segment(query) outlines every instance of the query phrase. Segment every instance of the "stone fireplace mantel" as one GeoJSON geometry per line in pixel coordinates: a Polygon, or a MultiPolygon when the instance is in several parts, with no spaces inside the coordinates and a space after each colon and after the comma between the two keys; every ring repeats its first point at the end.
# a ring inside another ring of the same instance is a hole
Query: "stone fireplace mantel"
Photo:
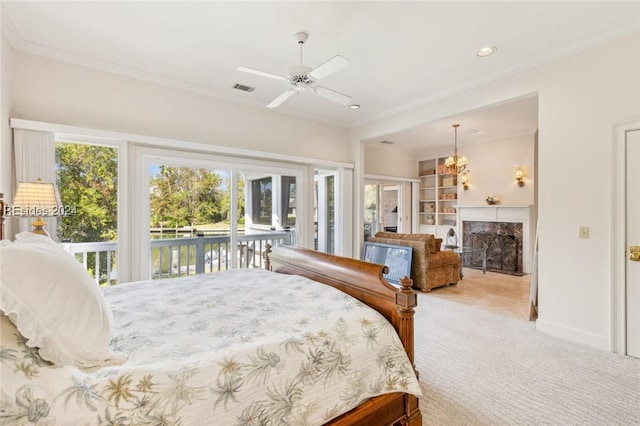
{"type": "MultiPolygon", "coordinates": [[[[522,259],[523,263],[522,271],[525,273],[531,273],[532,267],[532,260],[535,240],[535,210],[532,205],[525,206],[488,205],[484,206],[457,206],[458,219],[462,231],[465,222],[483,222],[506,223],[522,223],[522,259]]],[[[465,246],[471,243],[464,241],[464,235],[461,235],[461,245],[465,246]]]]}

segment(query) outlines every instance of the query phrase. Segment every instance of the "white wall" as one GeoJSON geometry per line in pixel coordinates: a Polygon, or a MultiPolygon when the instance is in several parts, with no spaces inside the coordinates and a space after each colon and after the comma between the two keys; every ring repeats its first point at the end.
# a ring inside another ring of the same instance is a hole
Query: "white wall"
{"type": "MultiPolygon", "coordinates": [[[[0,193],[4,193],[4,201],[9,204],[12,202],[14,185],[12,179],[13,156],[12,143],[12,133],[9,124],[9,120],[12,102],[12,89],[11,85],[13,57],[13,50],[3,35],[1,39],[0,56],[1,60],[0,73],[1,90],[0,111],[1,128],[0,159],[0,193]]],[[[7,235],[11,235],[11,220],[6,220],[6,229],[7,235]]]]}
{"type": "Polygon", "coordinates": [[[417,163],[415,160],[415,155],[395,149],[393,146],[382,146],[378,147],[367,145],[364,146],[364,174],[411,178],[416,178],[418,171],[417,163]]]}
{"type": "Polygon", "coordinates": [[[11,117],[97,129],[183,140],[341,162],[352,162],[347,129],[298,118],[265,109],[231,103],[188,92],[21,52],[13,52],[13,102],[11,117]]]}
{"type": "Polygon", "coordinates": [[[612,218],[611,214],[612,188],[612,125],[640,117],[640,33],[632,35],[508,76],[499,80],[434,101],[403,113],[360,126],[352,131],[352,141],[359,141],[411,128],[420,124],[474,109],[535,93],[539,96],[538,169],[539,265],[539,312],[538,329],[606,350],[610,350],[612,317],[611,306],[612,218]],[[578,229],[581,225],[590,227],[590,239],[578,239],[578,229]]]}
{"type": "MultiPolygon", "coordinates": [[[[412,154],[395,149],[393,146],[377,146],[363,145],[364,157],[364,173],[368,175],[383,176],[387,176],[395,178],[401,178],[416,179],[418,172],[417,163],[413,161],[416,157],[412,154]]],[[[415,232],[412,228],[412,201],[411,184],[408,182],[400,182],[399,187],[402,197],[402,207],[403,215],[398,217],[399,221],[398,226],[399,232],[415,232]]],[[[356,241],[363,241],[363,235],[356,235],[356,241]]],[[[386,182],[397,182],[394,178],[386,182]]],[[[354,215],[358,211],[354,208],[354,215]]],[[[384,179],[379,179],[380,182],[384,182],[384,179]]]]}
{"type": "Polygon", "coordinates": [[[561,336],[578,337],[580,341],[606,349],[611,347],[611,312],[612,216],[611,212],[612,182],[612,137],[614,124],[640,117],[640,35],[636,35],[559,61],[552,66],[542,68],[537,76],[541,81],[539,112],[539,228],[541,249],[539,253],[540,263],[540,315],[539,328],[561,336]],[[578,226],[590,226],[590,239],[578,239],[578,226]]]}
{"type": "MultiPolygon", "coordinates": [[[[529,135],[477,144],[465,145],[464,149],[458,148],[459,154],[467,157],[469,161],[469,190],[463,190],[460,184],[458,194],[458,206],[471,206],[486,205],[485,199],[489,196],[497,196],[501,205],[516,206],[534,205],[535,172],[534,161],[534,135],[529,135]],[[518,187],[515,178],[516,167],[521,167],[524,173],[525,187],[518,187]]],[[[451,148],[447,150],[425,151],[414,157],[414,163],[421,160],[448,156],[452,154],[451,148]]]]}

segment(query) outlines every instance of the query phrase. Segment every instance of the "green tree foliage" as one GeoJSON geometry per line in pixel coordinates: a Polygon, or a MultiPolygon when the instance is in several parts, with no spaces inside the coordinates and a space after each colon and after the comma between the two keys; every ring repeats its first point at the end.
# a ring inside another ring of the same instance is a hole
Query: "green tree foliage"
{"type": "Polygon", "coordinates": [[[228,221],[229,215],[229,179],[224,179],[221,175],[206,169],[161,166],[158,174],[152,176],[150,183],[152,190],[150,200],[151,212],[151,227],[165,226],[166,227],[198,225],[228,221]]]}
{"type": "Polygon", "coordinates": [[[117,239],[117,150],[113,148],[100,146],[58,142],[56,146],[56,158],[58,178],[58,183],[62,204],[67,207],[75,208],[75,213],[62,217],[59,229],[59,238],[80,242],[111,241],[117,239]]]}

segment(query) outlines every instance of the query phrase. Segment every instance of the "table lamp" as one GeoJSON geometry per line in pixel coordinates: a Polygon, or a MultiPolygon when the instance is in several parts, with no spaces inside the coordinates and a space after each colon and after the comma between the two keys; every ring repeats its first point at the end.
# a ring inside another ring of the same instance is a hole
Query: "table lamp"
{"type": "Polygon", "coordinates": [[[36,217],[36,220],[31,224],[34,228],[32,232],[38,234],[50,237],[49,233],[44,228],[46,224],[41,217],[46,217],[61,216],[61,203],[59,193],[54,183],[45,183],[39,178],[34,182],[19,182],[13,202],[12,209],[15,216],[28,217],[36,217]]]}

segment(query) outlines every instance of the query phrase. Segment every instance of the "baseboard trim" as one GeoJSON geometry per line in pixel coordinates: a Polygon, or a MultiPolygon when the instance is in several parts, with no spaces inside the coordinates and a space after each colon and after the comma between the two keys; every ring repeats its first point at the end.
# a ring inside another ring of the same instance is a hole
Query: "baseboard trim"
{"type": "Polygon", "coordinates": [[[536,322],[536,328],[537,330],[551,335],[606,351],[611,352],[611,344],[610,337],[587,332],[556,323],[538,319],[536,322]]]}

